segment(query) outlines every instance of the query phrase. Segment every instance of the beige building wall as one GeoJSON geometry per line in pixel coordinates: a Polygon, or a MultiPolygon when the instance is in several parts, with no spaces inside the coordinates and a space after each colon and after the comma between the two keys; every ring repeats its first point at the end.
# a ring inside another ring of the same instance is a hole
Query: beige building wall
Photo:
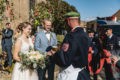
{"type": "Polygon", "coordinates": [[[36,3],[39,3],[43,1],[44,2],[47,0],[36,0],[36,3]]]}
{"type": "Polygon", "coordinates": [[[80,26],[84,28],[86,27],[87,22],[83,21],[82,20],[80,26]]]}
{"type": "MultiPolygon", "coordinates": [[[[31,0],[7,0],[11,3],[9,4],[13,3],[13,6],[11,6],[12,10],[13,8],[14,20],[11,21],[12,27],[14,30],[16,28],[18,24],[25,21],[29,21],[30,11],[30,2],[29,1],[31,0]]],[[[42,1],[47,1],[45,0],[35,0],[35,2],[36,4],[41,2],[42,1]]],[[[7,20],[3,21],[3,24],[7,23],[5,22],[10,22],[8,21],[10,20],[6,21],[7,20]]]]}
{"type": "Polygon", "coordinates": [[[15,18],[12,22],[15,28],[20,22],[29,21],[29,0],[13,0],[13,5],[14,3],[13,8],[14,12],[13,10],[14,16],[15,18]]]}

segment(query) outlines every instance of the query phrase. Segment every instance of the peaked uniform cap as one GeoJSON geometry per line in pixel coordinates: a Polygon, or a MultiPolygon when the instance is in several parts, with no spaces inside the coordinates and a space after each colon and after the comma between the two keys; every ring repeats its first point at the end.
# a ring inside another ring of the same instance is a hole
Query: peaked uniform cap
{"type": "Polygon", "coordinates": [[[69,12],[64,15],[66,19],[67,18],[72,17],[70,18],[74,17],[72,18],[76,17],[77,18],[78,17],[79,19],[80,15],[78,12],[69,12]]]}
{"type": "Polygon", "coordinates": [[[107,30],[112,30],[112,28],[107,28],[106,27],[105,32],[107,32],[107,30]]]}
{"type": "Polygon", "coordinates": [[[88,33],[95,33],[95,31],[93,30],[88,30],[88,33]]]}

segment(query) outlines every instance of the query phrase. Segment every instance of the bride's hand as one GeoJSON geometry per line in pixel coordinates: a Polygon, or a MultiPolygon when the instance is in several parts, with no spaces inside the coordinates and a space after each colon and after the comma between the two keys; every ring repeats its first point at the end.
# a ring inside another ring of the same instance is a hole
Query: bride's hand
{"type": "Polygon", "coordinates": [[[13,57],[15,61],[20,62],[21,61],[20,57],[17,57],[15,56],[13,57]]]}

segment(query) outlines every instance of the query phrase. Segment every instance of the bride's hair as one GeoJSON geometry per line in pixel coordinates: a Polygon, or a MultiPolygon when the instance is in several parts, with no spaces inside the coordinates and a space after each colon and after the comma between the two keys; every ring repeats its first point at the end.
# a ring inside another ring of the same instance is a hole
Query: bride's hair
{"type": "Polygon", "coordinates": [[[24,28],[25,28],[29,25],[32,25],[28,22],[22,22],[24,23],[20,23],[17,28],[22,32],[24,28]]]}

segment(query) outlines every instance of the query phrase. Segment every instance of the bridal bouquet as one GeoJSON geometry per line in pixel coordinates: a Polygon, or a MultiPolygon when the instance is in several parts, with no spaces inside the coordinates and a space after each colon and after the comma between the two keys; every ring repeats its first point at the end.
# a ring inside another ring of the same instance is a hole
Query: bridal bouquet
{"type": "Polygon", "coordinates": [[[24,53],[20,52],[19,55],[21,59],[21,63],[22,65],[20,67],[21,70],[28,69],[35,69],[39,67],[42,68],[46,67],[45,66],[46,60],[46,56],[41,54],[39,51],[30,50],[30,51],[24,53]]]}

